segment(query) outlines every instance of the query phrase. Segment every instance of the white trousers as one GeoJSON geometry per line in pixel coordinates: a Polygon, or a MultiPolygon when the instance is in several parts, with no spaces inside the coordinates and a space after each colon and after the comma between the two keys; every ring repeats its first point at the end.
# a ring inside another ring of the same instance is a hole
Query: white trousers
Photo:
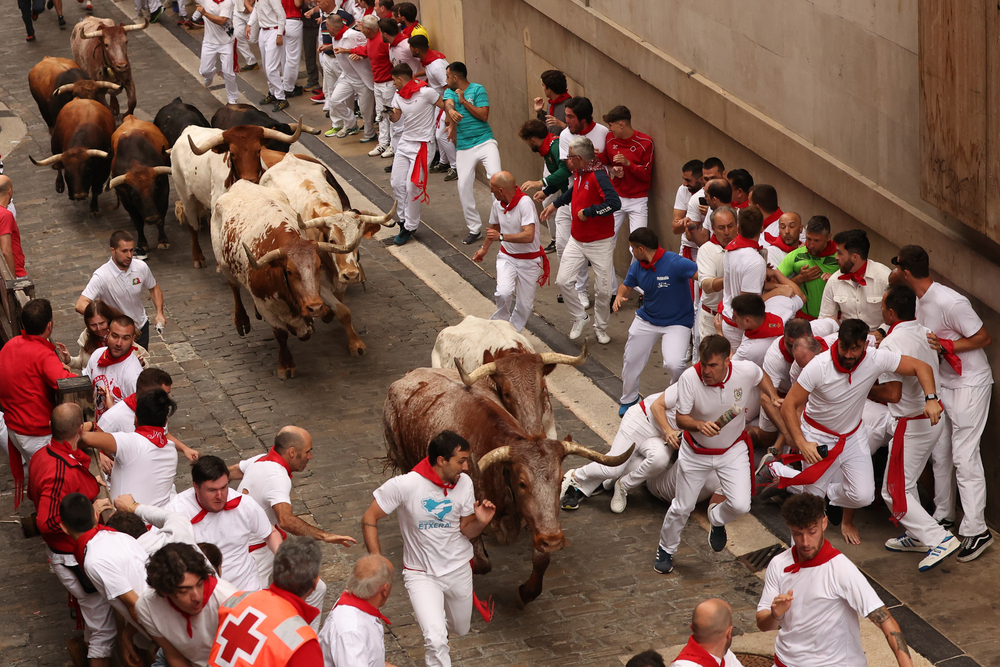
{"type": "MultiPolygon", "coordinates": [[[[704,310],[700,303],[695,307],[697,308],[696,319],[696,339],[695,347],[707,336],[716,334],[714,323],[714,315],[704,310]]],[[[714,305],[709,307],[715,308],[714,305]]]]}
{"type": "Polygon", "coordinates": [[[435,122],[435,135],[436,149],[439,155],[439,161],[457,169],[456,164],[457,159],[455,144],[448,138],[447,125],[445,121],[445,115],[443,110],[438,109],[435,122]]]}
{"type": "Polygon", "coordinates": [[[424,637],[426,667],[450,667],[451,663],[448,641],[449,634],[464,636],[470,629],[473,604],[473,575],[471,567],[463,565],[454,571],[442,576],[433,576],[423,572],[403,569],[403,580],[410,599],[414,614],[424,637]]]}
{"type": "MultiPolygon", "coordinates": [[[[271,585],[273,572],[274,554],[269,548],[264,547],[251,552],[257,566],[260,579],[260,590],[266,589],[271,585]]],[[[327,589],[325,582],[319,578],[316,588],[306,596],[305,602],[310,605],[322,611],[327,589]]],[[[320,626],[320,618],[322,614],[318,614],[310,625],[314,631],[319,632],[320,626]]]]}
{"type": "Polygon", "coordinates": [[[668,387],[676,382],[685,369],[685,358],[691,334],[690,328],[678,325],[666,326],[658,326],[645,321],[637,313],[629,329],[627,341],[624,348],[622,378],[623,389],[620,404],[627,404],[637,400],[639,393],[640,376],[657,341],[660,341],[664,368],[670,372],[671,378],[668,387]]]}
{"type": "Polygon", "coordinates": [[[866,400],[863,407],[862,420],[867,430],[867,441],[869,452],[873,455],[882,447],[889,444],[897,427],[896,419],[891,415],[887,406],[870,400],[866,400]]]}
{"type": "MultiPolygon", "coordinates": [[[[928,419],[909,421],[906,426],[903,443],[903,454],[904,474],[906,482],[906,512],[900,521],[908,534],[929,547],[937,546],[950,535],[921,505],[917,487],[917,483],[944,428],[943,420],[932,426],[928,419]]],[[[887,468],[882,487],[881,494],[891,511],[893,506],[887,487],[888,472],[887,468]]],[[[894,446],[890,440],[890,460],[894,446]]]]}
{"type": "MultiPolygon", "coordinates": [[[[723,335],[729,340],[733,353],[737,350],[741,344],[743,339],[743,332],[739,329],[737,327],[731,326],[723,320],[722,325],[723,335]]],[[[715,334],[714,323],[710,333],[715,334]]]]}
{"type": "Polygon", "coordinates": [[[393,130],[392,125],[387,116],[384,117],[383,107],[391,107],[393,98],[396,92],[394,84],[391,80],[383,83],[374,82],[374,88],[375,120],[379,125],[378,135],[379,139],[378,143],[382,146],[389,147],[393,130]]]}
{"type": "Polygon", "coordinates": [[[302,19],[285,19],[285,34],[283,40],[284,55],[282,81],[283,91],[293,92],[298,75],[302,57],[303,31],[302,19]]]}
{"type": "Polygon", "coordinates": [[[403,139],[398,142],[393,158],[391,176],[391,184],[397,203],[397,214],[404,223],[404,228],[413,232],[419,227],[421,202],[418,196],[417,186],[411,181],[413,166],[422,143],[403,139]]]}
{"type": "MultiPolygon", "coordinates": [[[[565,248],[571,236],[572,214],[571,205],[566,205],[557,209],[554,216],[555,220],[555,229],[556,253],[561,265],[565,248]]],[[[575,286],[576,291],[581,292],[587,300],[589,276],[587,267],[585,263],[578,271],[575,286]]]]}
{"type": "MultiPolygon", "coordinates": [[[[660,500],[669,504],[673,501],[676,495],[676,490],[679,468],[675,465],[671,465],[664,473],[646,480],[646,486],[649,491],[660,500]]],[[[702,502],[709,499],[714,493],[719,492],[720,486],[717,474],[712,470],[706,478],[697,502],[702,502]]]]}
{"type": "Polygon", "coordinates": [[[332,127],[341,127],[336,122],[340,117],[339,115],[335,120],[331,102],[335,89],[340,80],[342,71],[336,57],[328,55],[324,52],[317,55],[318,62],[322,75],[322,88],[325,99],[323,107],[325,111],[329,112],[332,127]]]}
{"type": "Polygon", "coordinates": [[[467,227],[472,234],[480,232],[482,224],[480,216],[476,206],[474,191],[477,164],[482,164],[485,168],[487,180],[501,170],[501,164],[497,141],[492,139],[470,148],[456,151],[456,166],[459,197],[467,227]]]}
{"type": "Polygon", "coordinates": [[[571,237],[565,248],[559,268],[556,282],[562,294],[568,311],[574,321],[583,320],[586,316],[587,296],[576,289],[578,275],[581,269],[586,271],[588,260],[595,273],[594,330],[601,333],[606,332],[610,314],[610,298],[613,290],[614,278],[613,253],[615,240],[613,236],[606,239],[582,243],[571,237]]]}
{"type": "Polygon", "coordinates": [[[496,261],[497,285],[495,293],[496,310],[490,318],[492,320],[502,320],[510,322],[518,332],[522,331],[532,311],[535,294],[539,286],[538,281],[542,273],[542,259],[516,259],[500,252],[496,261]]]}
{"type": "Polygon", "coordinates": [[[111,658],[117,638],[117,630],[111,605],[99,592],[86,593],[78,578],[67,566],[77,564],[73,555],[57,554],[46,547],[46,552],[52,570],[66,590],[77,599],[82,613],[84,626],[84,640],[88,646],[88,659],[111,658]]]}
{"type": "MultiPolygon", "coordinates": [[[[828,498],[831,504],[843,508],[859,508],[869,506],[874,499],[875,487],[871,453],[869,449],[867,427],[862,423],[859,429],[847,438],[843,451],[820,478],[813,484],[787,487],[791,493],[807,493],[828,498]]],[[[837,438],[817,430],[803,422],[802,430],[806,440],[822,445],[827,445],[831,451],[835,447],[837,438]]],[[[776,462],[768,466],[776,475],[784,477],[795,477],[799,472],[784,464],[776,462]]],[[[807,463],[803,469],[809,469],[807,463]]]]}
{"type": "Polygon", "coordinates": [[[621,480],[621,484],[625,491],[630,492],[649,480],[661,476],[670,466],[672,459],[672,451],[649,421],[639,404],[630,408],[623,417],[609,453],[613,456],[623,454],[635,442],[636,448],[629,460],[619,466],[611,467],[595,462],[589,463],[574,471],[574,479],[581,490],[588,496],[592,495],[599,485],[606,480],[621,480]]]}
{"type": "Polygon", "coordinates": [[[709,513],[708,517],[712,526],[722,526],[749,512],[751,500],[751,473],[749,459],[744,442],[738,442],[723,454],[715,455],[698,455],[685,443],[681,444],[676,464],[677,470],[676,494],[662,524],[658,545],[670,554],[675,554],[680,544],[681,533],[710,475],[713,471],[718,477],[720,492],[726,496],[726,500],[715,507],[709,513]]]}
{"type": "Polygon", "coordinates": [[[232,18],[237,48],[248,66],[257,62],[249,46],[247,38],[245,36],[249,18],[250,15],[234,9],[232,18]]]}
{"type": "Polygon", "coordinates": [[[20,452],[23,464],[24,472],[24,479],[27,480],[28,476],[28,468],[30,460],[34,453],[47,446],[51,441],[51,435],[41,436],[35,436],[19,434],[13,431],[8,429],[8,438],[20,452]]]}
{"type": "Polygon", "coordinates": [[[342,75],[328,98],[330,109],[330,115],[332,127],[355,127],[357,123],[353,108],[354,100],[358,100],[359,108],[364,119],[364,138],[370,139],[376,135],[376,128],[373,121],[375,100],[373,91],[362,82],[352,80],[342,75]]]}
{"type": "Polygon", "coordinates": [[[269,93],[279,100],[285,100],[285,94],[282,79],[284,63],[284,46],[275,43],[280,32],[276,29],[260,29],[258,40],[262,64],[267,81],[269,93]]]}
{"type": "Polygon", "coordinates": [[[234,50],[233,43],[225,44],[214,44],[203,41],[201,47],[201,59],[199,72],[204,80],[206,87],[211,85],[216,73],[220,73],[224,80],[228,103],[233,104],[238,103],[238,88],[233,64],[234,50]]]}
{"type": "Polygon", "coordinates": [[[986,481],[980,451],[980,441],[988,416],[992,389],[992,385],[955,389],[941,388],[941,398],[946,410],[942,419],[945,425],[932,455],[935,484],[935,519],[955,519],[955,479],[960,493],[964,515],[959,530],[960,536],[970,537],[984,533],[987,529],[984,516],[986,499],[986,481]]]}
{"type": "Polygon", "coordinates": [[[144,7],[148,9],[151,14],[162,7],[161,0],[134,0],[135,9],[137,14],[141,15],[142,10],[144,7]]]}
{"type": "Polygon", "coordinates": [[[648,197],[636,198],[632,198],[620,197],[621,203],[621,208],[613,214],[615,223],[615,236],[617,237],[619,231],[624,222],[626,215],[629,220],[629,231],[630,233],[639,228],[647,227],[648,217],[648,197]]]}

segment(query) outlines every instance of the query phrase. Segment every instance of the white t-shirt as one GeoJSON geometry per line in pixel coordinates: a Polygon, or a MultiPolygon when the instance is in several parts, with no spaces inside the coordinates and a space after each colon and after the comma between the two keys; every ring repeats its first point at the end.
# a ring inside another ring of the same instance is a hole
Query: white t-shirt
{"type": "Polygon", "coordinates": [[[381,620],[358,608],[346,605],[338,605],[331,610],[318,636],[326,667],[385,667],[384,629],[381,620]]]}
{"type": "Polygon", "coordinates": [[[104,386],[114,398],[117,403],[135,392],[137,379],[143,368],[137,356],[130,352],[125,360],[108,366],[98,366],[99,360],[108,347],[100,347],[92,354],[82,373],[90,378],[94,387],[94,396],[95,410],[98,420],[107,409],[103,396],[97,391],[97,386],[104,386]]]}
{"type": "MultiPolygon", "coordinates": [[[[762,368],[771,380],[772,384],[780,393],[785,394],[790,388],[793,382],[790,378],[790,370],[795,360],[788,361],[780,348],[782,344],[782,337],[772,341],[765,355],[762,368]]],[[[811,321],[810,325],[813,337],[821,338],[838,331],[840,325],[834,320],[825,318],[811,321]]]]}
{"type": "Polygon", "coordinates": [[[156,281],[145,262],[134,258],[129,267],[122,272],[112,259],[96,270],[81,295],[92,301],[99,298],[134,320],[138,328],[143,327],[148,320],[141,299],[143,290],[149,290],[156,286],[156,281]]]}
{"type": "Polygon", "coordinates": [[[448,61],[444,58],[439,58],[423,66],[429,86],[435,90],[442,96],[447,85],[446,81],[448,61]]]}
{"type": "Polygon", "coordinates": [[[213,593],[206,601],[201,612],[190,618],[191,636],[188,635],[186,618],[169,603],[167,598],[160,596],[153,588],[148,588],[139,598],[135,606],[139,621],[151,636],[165,639],[197,667],[206,667],[218,628],[218,610],[222,603],[239,590],[226,580],[218,579],[213,593]]]}
{"type": "Polygon", "coordinates": [[[436,576],[443,576],[463,567],[468,567],[473,554],[471,542],[460,532],[460,519],[474,514],[474,489],[471,477],[461,474],[455,487],[446,492],[414,471],[391,479],[374,491],[374,497],[382,511],[388,514],[398,509],[398,517],[404,545],[403,558],[404,567],[436,576]]]}
{"type": "Polygon", "coordinates": [[[501,234],[510,235],[522,233],[524,226],[534,225],[534,239],[528,243],[514,243],[507,241],[500,242],[502,246],[509,254],[517,254],[536,253],[540,248],[540,226],[537,210],[530,196],[524,195],[519,200],[516,206],[509,211],[505,211],[502,203],[498,200],[494,199],[491,206],[490,225],[499,225],[501,234]]]}
{"type": "MultiPolygon", "coordinates": [[[[764,360],[768,350],[775,340],[779,340],[781,336],[762,338],[751,338],[745,334],[732,359],[740,359],[749,361],[763,368],[764,360]]],[[[781,318],[782,322],[786,322],[794,316],[803,305],[802,299],[798,297],[773,296],[765,302],[765,309],[766,313],[775,315],[781,318]]]]}
{"type": "Polygon", "coordinates": [[[842,553],[820,566],[800,569],[797,573],[786,573],[784,569],[794,563],[791,548],[775,557],[767,567],[762,595],[756,611],[770,610],[773,600],[777,595],[793,590],[794,598],[782,621],[775,643],[775,653],[784,664],[799,667],[866,667],[868,663],[861,645],[859,616],[867,616],[885,605],[855,565],[842,553]]]}
{"type": "Polygon", "coordinates": [[[767,254],[767,264],[773,268],[777,268],[788,252],[773,245],[764,243],[766,244],[762,244],[767,254]]]}
{"type": "MultiPolygon", "coordinates": [[[[724,263],[725,249],[719,244],[715,243],[710,240],[698,249],[697,260],[699,279],[703,286],[705,281],[724,277],[724,263]]],[[[709,308],[714,314],[722,297],[722,291],[709,292],[702,288],[701,293],[701,305],[709,308]]],[[[687,238],[682,236],[683,240],[687,238]]]]}
{"type": "MultiPolygon", "coordinates": [[[[364,57],[359,60],[351,60],[348,53],[334,54],[344,77],[353,83],[364,84],[367,88],[372,89],[374,85],[370,60],[364,57]]],[[[334,38],[331,45],[335,48],[353,49],[366,45],[367,41],[363,34],[356,30],[347,29],[339,40],[334,38]]]]}
{"type": "Polygon", "coordinates": [[[869,259],[864,276],[867,285],[859,286],[852,280],[840,280],[841,270],[834,272],[827,281],[822,298],[819,317],[835,317],[842,321],[846,319],[860,319],[866,322],[872,330],[882,325],[881,302],[888,285],[890,270],[884,265],[869,259]]]}
{"type": "Polygon", "coordinates": [[[570,131],[568,126],[562,130],[559,136],[559,156],[561,160],[567,160],[570,143],[579,136],[583,136],[591,140],[594,147],[595,155],[604,151],[608,134],[609,132],[608,128],[596,122],[594,126],[589,132],[582,135],[578,135],[574,134],[570,131]]]}
{"type": "MultiPolygon", "coordinates": [[[[895,324],[879,346],[879,350],[888,350],[923,361],[932,368],[935,378],[935,393],[939,393],[940,385],[937,354],[930,346],[926,337],[930,330],[914,320],[895,324]]],[[[900,400],[896,403],[886,403],[890,415],[897,419],[922,414],[925,406],[925,393],[916,377],[887,373],[878,378],[881,383],[902,382],[902,392],[900,400]]]]}
{"type": "Polygon", "coordinates": [[[164,507],[176,493],[174,486],[177,466],[177,452],[173,442],[168,440],[166,446],[158,447],[144,436],[134,432],[111,433],[115,440],[117,449],[111,474],[111,497],[115,498],[123,494],[131,494],[137,502],[158,507],[164,507]]]}
{"type": "Polygon", "coordinates": [[[220,45],[233,43],[236,35],[226,32],[233,29],[232,17],[234,4],[233,0],[214,0],[203,5],[210,14],[226,19],[226,24],[218,25],[206,19],[204,23],[203,43],[220,45]]]}
{"type": "Polygon", "coordinates": [[[734,405],[740,408],[738,415],[722,428],[719,434],[710,438],[698,433],[692,434],[695,442],[700,448],[727,449],[739,438],[746,426],[745,410],[749,399],[763,377],[763,371],[756,365],[748,361],[732,360],[729,373],[722,386],[706,386],[693,366],[684,371],[678,381],[678,396],[676,408],[677,414],[689,415],[694,419],[714,422],[734,405]]]}
{"type": "Polygon", "coordinates": [[[101,430],[107,433],[130,433],[135,431],[135,412],[122,400],[118,400],[111,408],[107,409],[99,419],[97,423],[101,430]]]}
{"type": "Polygon", "coordinates": [[[676,423],[676,408],[678,396],[678,389],[677,382],[669,387],[663,392],[652,394],[642,399],[645,409],[644,413],[648,424],[660,438],[664,435],[662,430],[652,414],[651,407],[656,400],[662,395],[664,398],[664,403],[667,420],[672,429],[676,431],[680,430],[676,423]]]}
{"type": "Polygon", "coordinates": [[[762,294],[763,288],[766,278],[766,262],[757,250],[750,248],[742,248],[725,252],[723,260],[723,311],[726,317],[732,318],[731,302],[733,298],[743,293],[762,294]]]}
{"type": "Polygon", "coordinates": [[[146,575],[146,563],[148,555],[134,538],[127,534],[114,531],[98,531],[96,535],[88,542],[84,562],[85,573],[100,594],[131,622],[131,616],[126,607],[117,597],[133,590],[139,597],[147,590],[146,575]]]}
{"type": "Polygon", "coordinates": [[[398,92],[393,96],[392,106],[402,111],[401,121],[405,124],[401,136],[402,140],[421,142],[433,141],[435,130],[434,126],[437,108],[433,105],[442,97],[439,93],[429,86],[422,87],[408,99],[404,99],[398,92]]]}
{"type": "Polygon", "coordinates": [[[244,475],[238,487],[238,492],[250,496],[259,505],[263,508],[270,524],[277,526],[278,521],[273,509],[275,505],[282,503],[291,504],[290,496],[292,485],[292,481],[287,471],[278,463],[271,461],[259,461],[264,454],[240,462],[239,466],[244,475]]]}
{"type": "MultiPolygon", "coordinates": [[[[968,299],[956,291],[938,283],[934,282],[924,295],[917,300],[916,319],[940,338],[952,340],[970,337],[977,333],[983,327],[983,323],[972,307],[968,299]]],[[[989,385],[993,383],[992,371],[987,357],[983,349],[957,353],[962,362],[962,376],[958,375],[945,360],[941,359],[939,368],[940,382],[943,387],[951,389],[989,385]]]]}
{"type": "Polygon", "coordinates": [[[682,183],[678,188],[675,196],[675,200],[673,208],[676,210],[687,210],[688,204],[693,194],[687,186],[682,183]]]}
{"type": "MultiPolygon", "coordinates": [[[[222,553],[225,577],[240,591],[254,591],[262,588],[256,562],[249,552],[249,547],[264,542],[273,530],[263,509],[251,498],[229,487],[228,499],[241,498],[239,505],[233,509],[219,512],[209,512],[199,523],[193,523],[194,532],[200,542],[208,542],[216,545],[222,553]]],[[[177,495],[167,504],[167,509],[178,512],[192,520],[201,510],[192,487],[177,495]]]]}
{"type": "MultiPolygon", "coordinates": [[[[727,649],[727,650],[722,663],[719,667],[742,667],[742,665],[733,653],[732,651],[727,649]]],[[[670,664],[670,667],[702,667],[697,663],[686,660],[676,660],[670,664]]]]}
{"type": "MultiPolygon", "coordinates": [[[[701,222],[704,229],[712,232],[711,219],[711,207],[703,217],[700,211],[700,199],[706,197],[704,187],[689,197],[686,205],[687,217],[694,222],[701,222]]],[[[696,250],[700,247],[688,238],[687,231],[682,236],[682,247],[686,246],[696,250]]],[[[682,186],[686,190],[686,186],[682,186]]]]}
{"type": "Polygon", "coordinates": [[[835,433],[846,434],[853,430],[859,423],[866,398],[871,388],[881,374],[894,372],[900,363],[900,354],[887,350],[867,348],[865,356],[855,366],[850,375],[834,369],[831,350],[820,353],[810,361],[798,376],[797,381],[809,394],[804,414],[835,433]]]}
{"type": "MultiPolygon", "coordinates": [[[[403,63],[407,64],[411,67],[411,71],[414,75],[422,68],[419,59],[413,57],[407,38],[403,36],[399,43],[394,46],[389,45],[389,54],[390,60],[394,65],[403,63]]],[[[440,95],[443,92],[438,91],[440,95]]]]}

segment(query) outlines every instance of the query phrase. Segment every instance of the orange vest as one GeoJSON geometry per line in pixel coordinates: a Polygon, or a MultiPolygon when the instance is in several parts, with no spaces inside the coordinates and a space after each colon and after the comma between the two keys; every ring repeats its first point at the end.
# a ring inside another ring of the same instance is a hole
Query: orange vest
{"type": "Polygon", "coordinates": [[[253,592],[237,592],[219,607],[219,629],[208,661],[209,667],[284,667],[296,651],[307,641],[317,639],[317,635],[290,603],[267,589],[253,592]]]}

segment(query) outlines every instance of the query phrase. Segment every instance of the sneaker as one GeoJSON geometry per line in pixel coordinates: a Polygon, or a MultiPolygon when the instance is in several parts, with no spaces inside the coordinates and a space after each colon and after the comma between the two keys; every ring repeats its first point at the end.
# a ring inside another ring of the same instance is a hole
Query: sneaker
{"type": "Polygon", "coordinates": [[[324,136],[331,137],[338,136],[341,131],[343,131],[343,127],[332,127],[324,133],[324,136]]]}
{"type": "MultiPolygon", "coordinates": [[[[60,15],[56,18],[58,18],[58,24],[60,28],[65,28],[66,22],[64,16],[60,15]]],[[[162,13],[162,8],[155,13],[154,14],[155,18],[151,18],[151,22],[155,22],[159,18],[159,14],[162,13]]]]}
{"type": "Polygon", "coordinates": [[[310,97],[310,100],[315,103],[324,103],[326,100],[325,96],[323,92],[320,92],[310,97]]]}
{"type": "Polygon", "coordinates": [[[446,163],[439,162],[428,169],[429,173],[446,173],[450,170],[450,166],[446,163]]]}
{"type": "Polygon", "coordinates": [[[269,104],[273,104],[277,102],[277,100],[272,94],[268,94],[267,96],[258,102],[258,106],[263,106],[269,104]]]}
{"type": "Polygon", "coordinates": [[[568,486],[566,483],[567,479],[565,475],[563,482],[566,488],[561,497],[560,505],[563,510],[569,511],[578,509],[582,500],[588,496],[577,486],[571,470],[569,472],[568,486]]]}
{"type": "Polygon", "coordinates": [[[191,27],[198,28],[203,28],[204,26],[204,20],[202,19],[199,19],[191,21],[191,27]]]}
{"type": "Polygon", "coordinates": [[[770,485],[775,483],[779,480],[768,465],[775,460],[777,456],[777,450],[773,447],[769,447],[762,457],[755,471],[755,475],[757,479],[758,484],[770,485]]]}
{"type": "Polygon", "coordinates": [[[557,302],[560,303],[564,303],[564,299],[561,293],[560,293],[558,294],[557,295],[557,302]]]}
{"type": "Polygon", "coordinates": [[[556,245],[555,241],[551,241],[544,249],[545,254],[551,254],[555,252],[556,252],[556,245]]]}
{"type": "MultiPolygon", "coordinates": [[[[150,14],[150,23],[156,23],[161,16],[163,12],[163,8],[162,6],[150,14]]],[[[58,17],[60,18],[60,25],[64,25],[66,23],[62,19],[62,17],[58,17]]]]}
{"type": "Polygon", "coordinates": [[[663,548],[658,546],[653,568],[657,572],[661,574],[667,574],[673,571],[672,559],[672,555],[666,552],[663,548]]]}
{"type": "Polygon", "coordinates": [[[365,143],[369,143],[375,141],[377,141],[377,136],[373,136],[369,138],[363,138],[358,142],[363,144],[365,143]]]}
{"type": "Polygon", "coordinates": [[[444,179],[442,179],[446,182],[454,181],[458,179],[457,172],[455,168],[449,168],[444,179]]]}
{"type": "Polygon", "coordinates": [[[394,155],[394,150],[390,144],[382,153],[381,156],[383,159],[392,158],[394,155]]]}
{"type": "Polygon", "coordinates": [[[570,469],[565,472],[562,479],[561,483],[560,494],[560,498],[564,495],[569,487],[570,486],[575,484],[575,480],[574,475],[575,469],[570,469]]]}
{"type": "Polygon", "coordinates": [[[240,68],[242,72],[246,72],[253,71],[259,68],[259,64],[255,62],[255,63],[245,65],[240,68]]]}
{"type": "Polygon", "coordinates": [[[136,246],[133,255],[134,259],[146,260],[148,257],[148,253],[147,249],[136,246]]]}
{"type": "Polygon", "coordinates": [[[296,86],[290,91],[286,91],[286,99],[301,96],[303,93],[303,88],[300,86],[296,86]]]}
{"type": "Polygon", "coordinates": [[[952,535],[950,535],[937,546],[927,552],[926,557],[919,562],[918,569],[921,573],[931,569],[960,549],[961,545],[960,541],[952,535]]]}
{"type": "Polygon", "coordinates": [[[381,155],[386,151],[387,147],[380,144],[368,152],[368,156],[373,157],[377,157],[381,155]]]}
{"type": "Polygon", "coordinates": [[[838,526],[841,524],[843,516],[843,509],[842,507],[831,505],[828,499],[826,501],[826,512],[830,525],[838,526]]]}
{"type": "Polygon", "coordinates": [[[938,520],[938,524],[944,528],[949,531],[953,530],[955,527],[955,523],[953,520],[945,519],[938,520]]]}
{"type": "Polygon", "coordinates": [[[470,245],[480,240],[482,236],[481,232],[471,232],[461,241],[465,245],[470,245]]]}
{"type": "Polygon", "coordinates": [[[278,100],[272,108],[272,112],[278,112],[288,108],[290,106],[288,100],[278,100]]]}
{"type": "MultiPolygon", "coordinates": [[[[725,525],[717,526],[712,525],[709,534],[709,543],[714,552],[720,552],[725,549],[728,539],[725,525]]],[[[708,509],[709,517],[713,508],[720,503],[710,503],[708,509]]]]}
{"type": "Polygon", "coordinates": [[[929,554],[931,549],[908,534],[909,533],[905,533],[897,538],[891,538],[885,542],[885,548],[890,551],[895,552],[912,552],[929,554]]]}
{"type": "Polygon", "coordinates": [[[89,0],[86,3],[84,8],[86,12],[91,13],[89,12],[93,12],[93,7],[92,2],[89,0]]]}
{"type": "Polygon", "coordinates": [[[392,164],[385,166],[384,171],[386,173],[391,173],[393,166],[392,168],[392,164]]]}
{"type": "Polygon", "coordinates": [[[33,35],[27,35],[25,39],[26,39],[27,42],[31,42],[36,41],[36,39],[35,35],[31,34],[33,35]]]}
{"type": "MultiPolygon", "coordinates": [[[[337,138],[345,138],[351,134],[356,133],[356,127],[353,133],[347,128],[342,128],[335,132],[331,135],[337,138]]],[[[325,136],[331,136],[328,131],[325,136]]]]}
{"type": "Polygon", "coordinates": [[[609,335],[604,331],[596,331],[596,338],[598,343],[602,345],[606,345],[610,343],[611,339],[609,335]]]}
{"type": "Polygon", "coordinates": [[[958,555],[957,560],[960,562],[969,562],[977,558],[993,543],[994,539],[988,527],[985,532],[979,535],[970,537],[966,537],[962,539],[962,548],[958,555]]]}
{"type": "Polygon", "coordinates": [[[407,243],[414,235],[415,231],[407,230],[401,223],[399,232],[394,238],[394,245],[401,246],[407,243]]]}
{"type": "Polygon", "coordinates": [[[579,339],[583,332],[584,327],[589,320],[589,316],[584,315],[586,316],[582,319],[576,320],[573,325],[569,337],[572,341],[573,340],[579,339]]]}
{"type": "Polygon", "coordinates": [[[614,493],[610,504],[610,508],[613,513],[618,514],[623,513],[627,505],[627,491],[623,489],[621,482],[621,478],[614,483],[614,493]]]}
{"type": "Polygon", "coordinates": [[[639,401],[638,397],[636,400],[629,403],[621,404],[618,413],[620,418],[623,418],[626,413],[631,407],[636,405],[639,401]]]}
{"type": "Polygon", "coordinates": [[[185,17],[180,17],[182,18],[178,19],[176,25],[180,27],[188,27],[193,24],[185,17]]]}

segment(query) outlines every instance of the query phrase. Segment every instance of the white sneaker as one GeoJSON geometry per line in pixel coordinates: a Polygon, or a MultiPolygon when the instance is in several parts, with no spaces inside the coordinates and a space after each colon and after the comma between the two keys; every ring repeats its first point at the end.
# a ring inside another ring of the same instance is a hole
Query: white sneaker
{"type": "Polygon", "coordinates": [[[381,157],[384,158],[391,158],[394,156],[394,152],[393,147],[389,146],[382,152],[381,157]]]}
{"type": "Polygon", "coordinates": [[[573,340],[579,339],[583,332],[584,327],[589,320],[589,316],[584,315],[586,316],[582,319],[576,320],[573,325],[569,337],[572,341],[573,340]]]}
{"type": "Polygon", "coordinates": [[[376,157],[382,155],[386,150],[388,146],[378,145],[374,148],[368,152],[368,156],[372,157],[376,157]]]}
{"type": "Polygon", "coordinates": [[[613,513],[619,514],[623,513],[626,508],[627,502],[627,492],[623,489],[620,478],[614,484],[614,494],[610,504],[610,508],[613,513]]]}
{"type": "Polygon", "coordinates": [[[608,344],[612,341],[610,337],[605,331],[596,331],[596,338],[598,343],[604,345],[608,344]]]}
{"type": "Polygon", "coordinates": [[[897,552],[907,552],[926,553],[932,548],[921,543],[906,532],[902,536],[895,538],[891,538],[885,542],[885,548],[890,551],[897,552]]]}
{"type": "Polygon", "coordinates": [[[603,491],[611,491],[614,486],[615,480],[609,479],[605,479],[602,483],[598,488],[603,491]]]}
{"type": "Polygon", "coordinates": [[[920,561],[918,568],[920,572],[924,572],[933,568],[961,548],[961,541],[952,535],[950,535],[938,545],[927,552],[927,556],[920,561]]]}

